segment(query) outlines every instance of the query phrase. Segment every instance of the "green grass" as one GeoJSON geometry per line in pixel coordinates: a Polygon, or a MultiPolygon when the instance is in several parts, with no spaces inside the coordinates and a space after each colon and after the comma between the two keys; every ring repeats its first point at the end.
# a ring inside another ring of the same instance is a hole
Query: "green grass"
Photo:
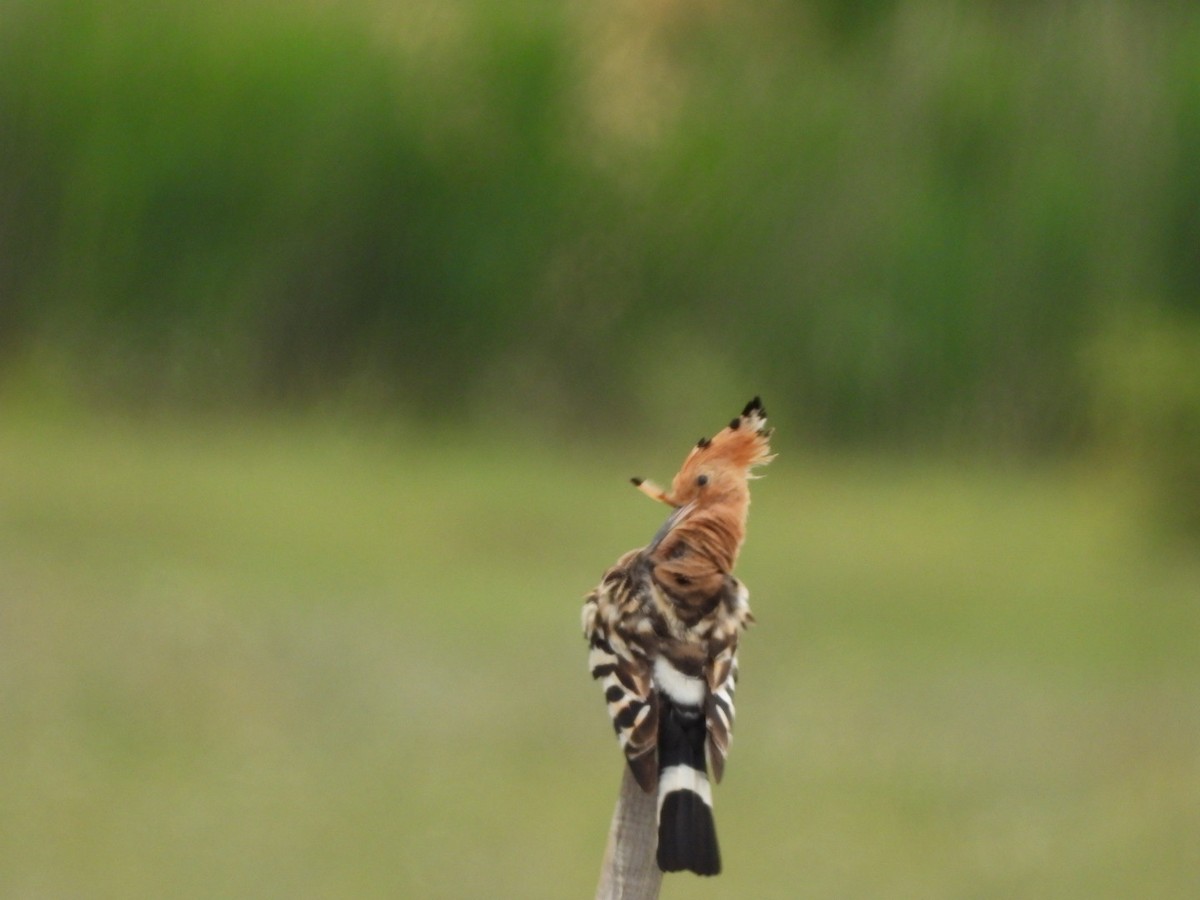
{"type": "MultiPolygon", "coordinates": [[[[11,414],[0,432],[0,895],[7,897],[587,897],[593,890],[621,765],[598,691],[586,676],[577,612],[581,596],[619,553],[649,538],[663,514],[622,483],[631,473],[667,477],[677,448],[633,444],[616,451],[555,448],[540,441],[327,424],[49,422],[11,414]]],[[[1076,468],[1032,472],[879,460],[807,460],[781,438],[782,458],[758,484],[742,569],[760,624],[745,638],[737,733],[726,780],[715,797],[727,872],[715,881],[670,877],[663,897],[1189,897],[1200,882],[1200,562],[1149,542],[1118,483],[1076,468]]]]}

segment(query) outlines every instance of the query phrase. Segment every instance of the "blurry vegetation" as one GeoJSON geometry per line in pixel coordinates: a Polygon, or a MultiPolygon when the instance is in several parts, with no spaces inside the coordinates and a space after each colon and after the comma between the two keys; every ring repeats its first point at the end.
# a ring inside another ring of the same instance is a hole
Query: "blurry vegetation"
{"type": "Polygon", "coordinates": [[[64,374],[97,398],[198,403],[297,400],[350,391],[384,404],[419,404],[434,391],[443,410],[547,408],[594,419],[658,413],[646,396],[659,376],[712,369],[770,392],[775,408],[801,417],[814,437],[876,441],[946,433],[1041,448],[1081,438],[1090,387],[1078,356],[1115,307],[1166,311],[1194,325],[1200,300],[1200,8],[1188,4],[1086,3],[831,2],[570,4],[454,2],[167,5],[129,0],[10,2],[0,27],[0,349],[9,372],[64,374]]]}
{"type": "Polygon", "coordinates": [[[1106,436],[1106,449],[1146,477],[1154,511],[1171,530],[1200,535],[1200,321],[1171,318],[1127,319],[1088,349],[1085,358],[1090,365],[1095,389],[1094,417],[1098,431],[1106,436]]]}
{"type": "Polygon", "coordinates": [[[760,623],[747,637],[734,758],[717,800],[728,871],[719,881],[668,881],[666,896],[1188,896],[1200,882],[1196,556],[1149,542],[1137,506],[1149,495],[1162,522],[1200,529],[1200,5],[1119,1],[571,0],[269,0],[182,5],[135,0],[7,0],[0,15],[0,760],[0,896],[266,896],[561,897],[591,890],[621,764],[576,633],[578,601],[608,562],[655,531],[662,514],[620,483],[629,474],[668,477],[680,450],[760,391],[779,427],[779,456],[757,494],[743,567],[760,623]],[[1026,453],[1029,466],[946,464],[957,449],[1026,453]],[[483,428],[505,416],[538,429],[483,428]],[[658,427],[664,441],[619,440],[658,427]]]}
{"type": "Polygon", "coordinates": [[[1200,326],[1200,11],[1191,4],[890,2],[644,3],[451,2],[167,5],[137,0],[17,0],[0,24],[0,389],[43,403],[53,395],[92,405],[256,408],[327,401],[468,418],[531,417],[604,433],[611,425],[680,427],[707,398],[760,392],[812,442],[898,446],[960,445],[1040,452],[1095,447],[1146,468],[1160,496],[1199,497],[1194,389],[1200,373],[1193,337],[1200,326]]]}

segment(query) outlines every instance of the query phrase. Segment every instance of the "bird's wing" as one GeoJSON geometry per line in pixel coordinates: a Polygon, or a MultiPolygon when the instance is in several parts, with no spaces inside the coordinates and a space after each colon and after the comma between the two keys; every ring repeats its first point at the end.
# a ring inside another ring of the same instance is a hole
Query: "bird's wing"
{"type": "Polygon", "coordinates": [[[588,663],[593,678],[600,681],[619,742],[637,782],[647,793],[656,789],[658,778],[658,700],[653,686],[652,655],[641,638],[652,641],[654,635],[623,632],[624,628],[646,620],[635,615],[642,602],[642,592],[648,589],[648,577],[640,563],[640,553],[635,551],[628,554],[606,573],[600,585],[586,599],[583,609],[584,633],[590,644],[588,663]]]}

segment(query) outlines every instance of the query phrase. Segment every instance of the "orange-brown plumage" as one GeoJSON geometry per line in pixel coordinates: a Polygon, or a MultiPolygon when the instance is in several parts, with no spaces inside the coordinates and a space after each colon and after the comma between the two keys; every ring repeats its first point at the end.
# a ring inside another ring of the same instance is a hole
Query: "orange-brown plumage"
{"type": "Polygon", "coordinates": [[[711,439],[701,439],[690,452],[672,482],[670,493],[651,482],[634,479],[640,489],[653,498],[677,508],[648,550],[656,579],[669,587],[690,606],[703,607],[719,590],[723,578],[731,573],[744,540],[750,495],[748,482],[754,468],[772,461],[765,410],[757,397],[746,406],[741,415],[711,439]]]}

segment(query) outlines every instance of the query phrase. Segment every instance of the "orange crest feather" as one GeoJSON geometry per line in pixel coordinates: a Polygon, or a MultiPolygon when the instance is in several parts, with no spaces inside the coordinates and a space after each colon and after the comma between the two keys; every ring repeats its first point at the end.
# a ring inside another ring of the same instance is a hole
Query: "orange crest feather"
{"type": "Polygon", "coordinates": [[[639,488],[648,495],[676,508],[646,550],[655,564],[656,578],[672,578],[675,584],[687,584],[692,592],[708,597],[731,571],[744,539],[750,495],[748,482],[754,468],[773,460],[769,444],[771,432],[766,423],[766,411],[756,396],[730,424],[711,439],[701,439],[689,454],[673,480],[669,493],[651,482],[634,479],[639,488]]]}
{"type": "Polygon", "coordinates": [[[692,449],[672,483],[672,493],[679,494],[707,470],[736,473],[743,478],[755,477],[749,471],[755,467],[767,464],[774,458],[770,451],[769,440],[771,433],[766,424],[766,410],[756,396],[744,409],[741,415],[734,419],[711,439],[703,439],[692,449]]]}
{"type": "Polygon", "coordinates": [[[772,433],[766,423],[766,411],[759,398],[755,397],[746,405],[741,414],[712,438],[702,438],[692,449],[672,481],[671,488],[668,492],[652,481],[634,478],[633,483],[644,493],[656,500],[678,508],[694,499],[703,483],[698,480],[704,478],[713,483],[712,495],[716,496],[736,487],[738,481],[745,490],[745,480],[755,477],[751,472],[753,468],[769,463],[774,457],[770,450],[769,439],[772,433]]]}

